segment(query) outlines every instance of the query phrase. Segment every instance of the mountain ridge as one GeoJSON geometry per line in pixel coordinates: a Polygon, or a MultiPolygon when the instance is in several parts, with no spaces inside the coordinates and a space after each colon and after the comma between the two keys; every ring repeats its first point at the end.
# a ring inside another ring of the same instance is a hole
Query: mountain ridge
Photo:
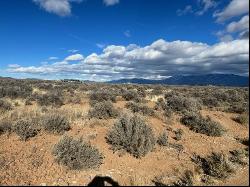
{"type": "Polygon", "coordinates": [[[173,76],[169,78],[160,80],[142,79],[137,78],[131,79],[122,79],[110,81],[107,83],[118,84],[124,84],[128,83],[137,84],[157,84],[178,85],[187,85],[196,86],[194,85],[201,86],[209,85],[220,86],[233,86],[248,87],[249,85],[249,77],[231,74],[208,74],[204,75],[184,75],[186,76],[179,75],[173,76]]]}

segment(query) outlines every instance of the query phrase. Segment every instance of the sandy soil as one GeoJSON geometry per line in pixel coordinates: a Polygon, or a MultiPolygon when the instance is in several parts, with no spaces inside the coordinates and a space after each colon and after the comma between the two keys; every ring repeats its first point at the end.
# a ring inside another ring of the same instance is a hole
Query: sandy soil
{"type": "MultiPolygon", "coordinates": [[[[217,138],[210,137],[192,132],[186,127],[180,124],[178,117],[174,117],[171,121],[166,123],[160,119],[155,117],[148,118],[148,123],[153,129],[155,134],[158,135],[167,129],[170,143],[177,143],[184,146],[184,150],[180,151],[172,148],[156,146],[155,150],[141,159],[137,159],[126,153],[113,153],[109,146],[105,140],[106,133],[113,124],[115,120],[75,120],[72,124],[72,130],[66,133],[76,138],[81,137],[95,146],[102,152],[105,157],[100,168],[95,170],[81,171],[75,171],[69,170],[65,167],[57,164],[51,154],[52,146],[57,143],[62,136],[49,134],[42,132],[37,136],[25,142],[20,140],[15,134],[0,136],[0,185],[87,185],[96,175],[103,176],[109,176],[121,185],[153,185],[152,180],[156,177],[163,177],[176,180],[186,169],[197,170],[195,165],[190,158],[194,153],[204,156],[209,154],[214,151],[228,153],[228,151],[245,147],[234,138],[239,137],[249,137],[248,131],[248,127],[238,124],[231,119],[235,114],[226,113],[215,111],[202,111],[202,115],[209,116],[214,120],[219,122],[228,130],[224,136],[217,138]],[[184,132],[183,139],[177,142],[174,138],[175,136],[173,131],[181,128],[184,132]]],[[[217,181],[214,185],[249,185],[249,180],[248,167],[237,166],[237,172],[225,181],[217,181]]],[[[74,106],[63,106],[65,110],[69,109],[78,112],[82,111],[82,115],[86,114],[89,108],[87,101],[82,104],[74,106]]],[[[125,101],[119,101],[114,106],[118,108],[124,108],[125,101]]],[[[150,101],[149,106],[153,107],[153,103],[150,101]]],[[[196,185],[201,185],[198,181],[196,185]]]]}

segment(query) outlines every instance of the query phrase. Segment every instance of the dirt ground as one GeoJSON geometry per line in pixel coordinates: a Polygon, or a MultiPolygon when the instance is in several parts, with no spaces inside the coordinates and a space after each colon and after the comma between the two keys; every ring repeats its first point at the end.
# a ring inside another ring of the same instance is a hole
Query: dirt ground
{"type": "MultiPolygon", "coordinates": [[[[156,117],[148,117],[148,123],[153,128],[154,132],[157,136],[166,129],[171,143],[175,143],[183,145],[184,149],[180,151],[169,147],[161,147],[157,145],[154,150],[141,159],[137,159],[126,153],[117,152],[115,153],[110,149],[110,145],[106,143],[105,137],[108,130],[113,125],[115,120],[76,120],[71,124],[72,128],[67,134],[76,137],[82,137],[100,150],[104,156],[103,164],[97,170],[79,171],[75,171],[69,170],[65,167],[56,163],[54,158],[51,153],[52,148],[59,140],[63,136],[57,135],[53,135],[43,132],[31,139],[25,142],[20,140],[14,133],[10,135],[5,134],[0,137],[0,185],[83,185],[88,185],[95,176],[106,176],[110,177],[121,185],[155,185],[152,181],[157,177],[163,177],[165,181],[178,179],[186,169],[196,171],[196,165],[190,160],[191,156],[195,153],[202,156],[205,156],[213,152],[222,152],[226,154],[232,150],[246,148],[234,138],[249,138],[248,130],[248,126],[241,125],[235,122],[231,119],[235,114],[213,111],[202,110],[202,115],[210,117],[224,126],[227,131],[222,137],[211,137],[193,132],[186,127],[180,124],[177,115],[171,121],[164,121],[156,117]],[[173,130],[180,129],[184,131],[183,138],[177,142],[174,138],[175,136],[173,130]]],[[[213,185],[249,185],[249,173],[248,166],[243,167],[238,165],[235,168],[236,172],[226,180],[222,181],[215,181],[213,185]]],[[[84,102],[80,105],[66,105],[62,107],[66,110],[85,113],[89,110],[88,102],[84,102]]],[[[118,101],[114,106],[118,108],[124,108],[125,101],[118,101]]],[[[153,103],[150,101],[149,106],[153,107],[153,103]]],[[[197,179],[196,185],[201,185],[197,179]]],[[[33,107],[31,106],[22,106],[25,107],[33,107]]]]}

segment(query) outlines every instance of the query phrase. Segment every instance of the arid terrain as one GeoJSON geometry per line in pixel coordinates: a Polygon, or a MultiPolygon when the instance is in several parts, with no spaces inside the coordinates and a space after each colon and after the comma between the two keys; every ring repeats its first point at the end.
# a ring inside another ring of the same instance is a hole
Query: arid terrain
{"type": "Polygon", "coordinates": [[[202,87],[151,85],[84,83],[75,81],[57,81],[19,80],[3,78],[0,82],[0,185],[82,185],[95,184],[95,177],[99,175],[99,180],[106,180],[105,184],[134,185],[154,185],[158,186],[175,185],[249,185],[249,113],[248,109],[249,99],[248,88],[217,87],[211,86],[202,87]]]}

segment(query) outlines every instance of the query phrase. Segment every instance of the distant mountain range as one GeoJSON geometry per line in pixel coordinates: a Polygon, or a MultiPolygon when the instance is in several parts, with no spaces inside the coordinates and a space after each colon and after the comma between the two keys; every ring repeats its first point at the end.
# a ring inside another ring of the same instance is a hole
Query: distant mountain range
{"type": "Polygon", "coordinates": [[[137,78],[133,79],[123,79],[110,81],[107,83],[120,84],[132,83],[135,84],[157,84],[178,85],[199,85],[203,86],[205,85],[226,86],[231,86],[248,87],[249,85],[249,77],[244,76],[240,76],[232,74],[208,74],[206,75],[198,75],[180,76],[182,75],[173,76],[169,78],[161,80],[138,79],[137,78]]]}
{"type": "MultiPolygon", "coordinates": [[[[232,74],[209,74],[205,75],[198,75],[180,76],[182,75],[173,76],[169,78],[161,80],[140,79],[136,78],[132,79],[125,79],[115,80],[107,82],[105,83],[118,84],[130,84],[128,83],[135,84],[158,84],[175,85],[179,85],[204,86],[208,85],[221,86],[244,87],[248,87],[249,85],[249,77],[236,75],[232,74]]],[[[9,79],[13,79],[15,78],[7,77],[1,77],[0,75],[0,80],[3,79],[7,80],[9,79]]],[[[90,81],[80,81],[76,80],[79,82],[88,83],[96,83],[98,82],[90,81]]],[[[30,79],[33,80],[37,80],[35,79],[30,79]]]]}

